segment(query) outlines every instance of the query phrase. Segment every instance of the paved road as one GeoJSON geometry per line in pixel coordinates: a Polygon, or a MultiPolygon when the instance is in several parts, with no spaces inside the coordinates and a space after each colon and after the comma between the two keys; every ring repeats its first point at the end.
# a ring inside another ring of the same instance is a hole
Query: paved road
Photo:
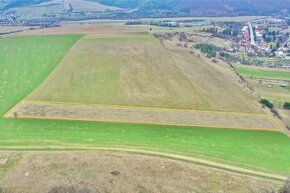
{"type": "Polygon", "coordinates": [[[251,41],[251,45],[255,45],[255,41],[254,32],[250,22],[249,23],[250,37],[251,41]]]}

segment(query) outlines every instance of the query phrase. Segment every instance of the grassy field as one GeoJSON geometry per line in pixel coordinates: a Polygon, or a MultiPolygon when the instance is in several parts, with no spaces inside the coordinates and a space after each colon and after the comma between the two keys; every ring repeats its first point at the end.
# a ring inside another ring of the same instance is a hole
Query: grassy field
{"type": "MultiPolygon", "coordinates": [[[[68,121],[35,120],[25,119],[5,119],[0,117],[0,146],[1,150],[17,149],[22,150],[52,150],[56,148],[70,149],[104,147],[121,147],[146,149],[187,155],[212,160],[243,167],[274,173],[286,175],[290,175],[290,138],[281,133],[269,131],[251,131],[222,129],[216,129],[170,126],[139,125],[133,124],[101,123],[90,122],[68,121]]],[[[0,58],[1,76],[0,103],[1,107],[0,114],[2,115],[39,85],[53,69],[75,41],[82,36],[45,36],[10,38],[4,38],[0,39],[0,58]]]]}
{"type": "Polygon", "coordinates": [[[154,37],[146,35],[125,35],[117,37],[111,36],[97,36],[91,35],[83,38],[68,54],[51,76],[47,79],[45,83],[29,96],[28,99],[76,102],[104,104],[134,105],[143,106],[187,108],[195,107],[204,103],[185,76],[179,72],[173,61],[154,37]]]}
{"type": "Polygon", "coordinates": [[[290,71],[288,70],[277,70],[261,69],[250,67],[241,66],[237,66],[238,72],[242,74],[243,75],[258,77],[264,78],[279,79],[286,80],[290,80],[290,71]]]}
{"type": "Polygon", "coordinates": [[[104,104],[155,107],[165,107],[185,109],[200,109],[230,111],[253,112],[260,111],[245,93],[224,76],[218,76],[218,74],[223,73],[212,65],[190,55],[184,55],[178,52],[170,53],[164,49],[157,39],[149,35],[87,35],[78,42],[74,47],[66,56],[61,63],[42,85],[31,94],[28,99],[36,100],[104,104]]]}

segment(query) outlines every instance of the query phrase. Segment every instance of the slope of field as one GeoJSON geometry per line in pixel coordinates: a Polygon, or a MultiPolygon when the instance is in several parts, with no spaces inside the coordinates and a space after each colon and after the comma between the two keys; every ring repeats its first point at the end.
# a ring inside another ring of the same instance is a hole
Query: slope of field
{"type": "Polygon", "coordinates": [[[75,149],[91,149],[101,147],[122,147],[140,149],[146,149],[164,152],[168,152],[196,157],[256,170],[285,175],[290,175],[290,138],[282,133],[270,131],[257,131],[222,129],[213,129],[193,127],[147,125],[70,121],[19,119],[8,119],[2,118],[3,114],[27,95],[44,80],[52,69],[58,64],[59,60],[67,51],[73,42],[81,36],[35,36],[33,37],[9,38],[1,38],[1,57],[0,64],[1,69],[0,110],[1,115],[0,122],[0,150],[38,150],[75,149]]]}
{"type": "Polygon", "coordinates": [[[272,70],[261,68],[250,67],[242,66],[237,66],[238,72],[244,75],[256,77],[265,78],[275,79],[290,80],[290,71],[288,70],[272,70]]]}

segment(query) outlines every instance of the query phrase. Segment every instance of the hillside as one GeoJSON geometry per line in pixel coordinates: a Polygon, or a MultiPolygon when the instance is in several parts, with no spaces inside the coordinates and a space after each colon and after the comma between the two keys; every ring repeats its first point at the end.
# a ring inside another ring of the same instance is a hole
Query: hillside
{"type": "Polygon", "coordinates": [[[103,4],[110,5],[119,6],[123,8],[138,8],[140,9],[136,12],[140,14],[156,12],[160,14],[182,16],[210,16],[233,15],[271,15],[276,14],[280,12],[285,11],[289,12],[290,4],[290,0],[96,0],[103,4]],[[167,11],[170,11],[170,13],[163,13],[167,11]]]}
{"type": "Polygon", "coordinates": [[[290,9],[290,0],[64,0],[6,0],[0,0],[0,11],[16,10],[20,17],[28,13],[33,13],[34,15],[41,16],[45,14],[50,14],[55,12],[60,13],[64,10],[65,4],[71,4],[73,8],[73,12],[84,12],[93,11],[93,12],[110,10],[114,12],[110,15],[107,15],[106,18],[133,18],[156,17],[173,17],[180,16],[178,17],[193,16],[228,16],[251,15],[275,15],[288,14],[290,9]],[[39,9],[43,9],[39,15],[39,9]],[[48,11],[53,8],[54,11],[48,11]],[[32,9],[36,7],[38,9],[32,9]]]}

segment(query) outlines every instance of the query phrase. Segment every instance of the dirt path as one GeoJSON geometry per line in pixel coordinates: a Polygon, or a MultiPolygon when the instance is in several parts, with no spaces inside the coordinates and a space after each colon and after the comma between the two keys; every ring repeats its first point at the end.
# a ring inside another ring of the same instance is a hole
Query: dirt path
{"type": "Polygon", "coordinates": [[[244,174],[246,175],[259,177],[276,180],[282,181],[286,181],[288,177],[284,176],[267,173],[251,170],[225,164],[223,164],[207,160],[200,159],[192,157],[179,155],[175,154],[161,152],[146,150],[131,149],[121,148],[97,148],[101,150],[121,151],[135,153],[139,153],[143,154],[159,156],[173,159],[187,161],[206,166],[224,170],[240,174],[244,174]]]}

